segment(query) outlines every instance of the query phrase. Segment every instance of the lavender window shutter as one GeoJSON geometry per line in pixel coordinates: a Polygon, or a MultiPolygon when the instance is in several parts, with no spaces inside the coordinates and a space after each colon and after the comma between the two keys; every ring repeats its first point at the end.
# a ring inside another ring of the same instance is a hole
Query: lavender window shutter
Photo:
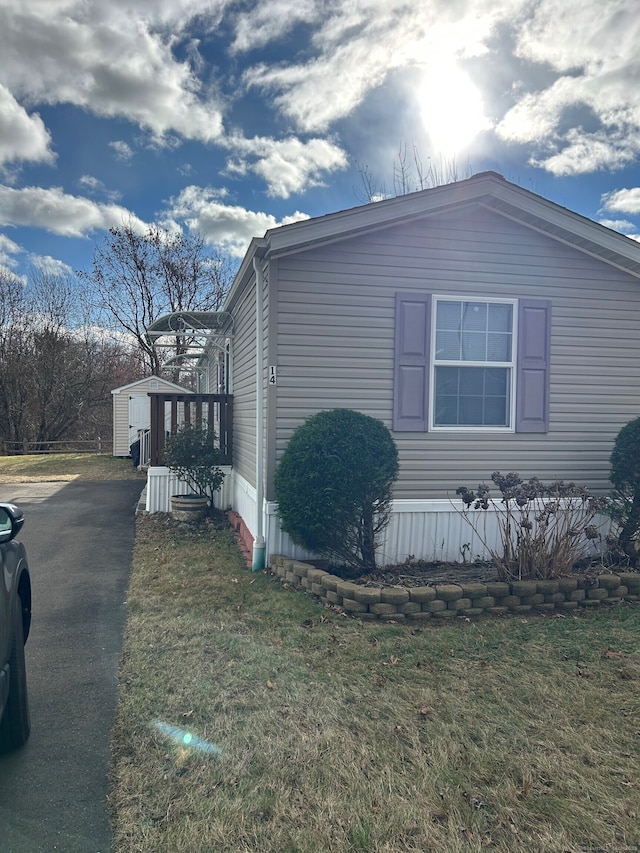
{"type": "Polygon", "coordinates": [[[397,431],[427,431],[430,319],[431,295],[422,293],[397,293],[396,298],[394,396],[394,406],[393,429],[397,431]]]}
{"type": "Polygon", "coordinates": [[[549,424],[550,347],[551,325],[551,302],[546,300],[525,300],[519,300],[518,357],[516,401],[516,432],[543,433],[548,432],[549,424]]]}

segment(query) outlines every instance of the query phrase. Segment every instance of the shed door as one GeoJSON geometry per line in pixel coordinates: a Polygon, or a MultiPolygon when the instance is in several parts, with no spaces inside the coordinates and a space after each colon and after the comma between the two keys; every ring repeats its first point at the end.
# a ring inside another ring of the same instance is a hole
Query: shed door
{"type": "Polygon", "coordinates": [[[150,429],[150,399],[147,394],[140,394],[136,395],[130,395],[129,400],[129,446],[138,439],[139,435],[138,430],[150,429]]]}

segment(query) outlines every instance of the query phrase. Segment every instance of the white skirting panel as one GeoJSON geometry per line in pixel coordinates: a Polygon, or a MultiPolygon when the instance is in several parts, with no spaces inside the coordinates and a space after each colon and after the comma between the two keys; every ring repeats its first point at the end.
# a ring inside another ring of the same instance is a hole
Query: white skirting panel
{"type": "Polygon", "coordinates": [[[294,559],[303,561],[314,557],[315,555],[309,552],[292,542],[288,534],[283,532],[280,527],[280,520],[277,514],[277,504],[274,502],[268,502],[266,508],[267,517],[266,526],[266,556],[268,564],[270,557],[277,554],[286,556],[294,559]]]}
{"type": "MultiPolygon", "coordinates": [[[[377,563],[381,566],[398,564],[410,559],[429,561],[461,562],[490,559],[489,548],[501,552],[501,538],[495,510],[471,510],[470,515],[478,532],[474,530],[450,500],[395,500],[393,504],[393,513],[377,554],[377,563]]],[[[267,561],[274,553],[302,560],[312,555],[292,543],[287,534],[280,530],[276,503],[269,503],[266,508],[267,516],[267,561]]],[[[600,517],[594,521],[604,539],[609,531],[610,523],[608,519],[600,517]]],[[[591,552],[595,557],[600,543],[594,541],[591,552]]]]}
{"type": "Polygon", "coordinates": [[[255,487],[251,485],[243,478],[233,471],[231,477],[231,508],[241,516],[246,526],[253,536],[255,537],[257,529],[257,512],[256,508],[257,500],[257,495],[255,487]]]}
{"type": "MultiPolygon", "coordinates": [[[[378,552],[377,562],[381,566],[401,563],[410,558],[417,560],[462,562],[490,558],[486,545],[499,550],[499,531],[495,512],[491,509],[470,512],[480,534],[476,533],[462,515],[456,503],[448,500],[395,500],[392,516],[378,552]]],[[[216,506],[223,509],[232,508],[240,515],[252,535],[256,536],[257,522],[256,489],[232,470],[225,467],[226,475],[222,489],[216,496],[216,506]]],[[[265,502],[263,508],[267,563],[274,553],[301,560],[315,556],[293,543],[287,534],[281,530],[275,502],[265,502]]],[[[169,495],[184,494],[189,490],[184,484],[178,484],[167,468],[150,468],[148,473],[147,496],[147,512],[169,511],[169,495]]],[[[608,521],[599,519],[603,537],[608,531],[608,521]]]]}
{"type": "MultiPolygon", "coordinates": [[[[177,478],[166,466],[151,467],[147,470],[146,511],[152,513],[170,511],[170,496],[180,494],[188,494],[191,490],[187,484],[177,478]]],[[[221,488],[214,496],[214,506],[225,510],[231,506],[231,468],[227,466],[220,466],[226,475],[221,488]]]]}
{"type": "MultiPolygon", "coordinates": [[[[450,501],[434,500],[411,501],[405,500],[393,501],[393,514],[378,552],[377,562],[382,565],[401,563],[410,557],[431,561],[439,560],[460,562],[478,557],[484,559],[488,556],[485,547],[466,521],[457,513],[450,501]],[[463,557],[462,547],[468,545],[463,557]]],[[[267,559],[273,554],[279,554],[295,559],[304,559],[313,555],[291,542],[287,534],[281,531],[275,503],[269,503],[266,508],[267,514],[267,559]]],[[[487,541],[497,545],[497,526],[494,515],[490,510],[479,517],[486,523],[487,541]]]]}
{"type": "Polygon", "coordinates": [[[393,514],[384,535],[377,559],[380,565],[401,563],[410,558],[429,561],[450,561],[459,562],[488,558],[488,552],[483,540],[492,547],[498,546],[498,527],[495,514],[492,510],[478,511],[474,517],[477,521],[483,538],[478,536],[453,503],[448,500],[395,500],[393,504],[393,514]]]}

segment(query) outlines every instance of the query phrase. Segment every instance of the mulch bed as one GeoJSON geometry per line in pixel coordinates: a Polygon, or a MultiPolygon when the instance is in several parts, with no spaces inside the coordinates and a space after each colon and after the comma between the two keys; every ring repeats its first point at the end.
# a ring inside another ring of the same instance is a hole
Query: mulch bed
{"type": "MultiPolygon", "coordinates": [[[[499,575],[494,565],[490,562],[476,561],[469,563],[413,561],[405,564],[389,566],[367,575],[359,575],[347,567],[329,567],[327,570],[341,578],[363,586],[372,587],[395,587],[399,586],[410,587],[479,582],[500,581],[499,575]]],[[[618,571],[630,572],[638,570],[626,565],[606,565],[601,562],[594,562],[576,566],[570,576],[596,576],[600,574],[614,574],[618,571]]]]}

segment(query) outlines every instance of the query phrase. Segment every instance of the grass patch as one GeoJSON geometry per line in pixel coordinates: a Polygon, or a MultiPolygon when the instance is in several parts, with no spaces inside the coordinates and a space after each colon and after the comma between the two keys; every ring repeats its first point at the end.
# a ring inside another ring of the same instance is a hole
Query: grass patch
{"type": "Polygon", "coordinates": [[[419,626],[362,623],[321,607],[311,598],[284,588],[270,575],[247,571],[230,531],[178,528],[164,518],[141,516],[138,521],[130,588],[119,705],[113,735],[111,808],[115,851],[226,851],[260,853],[350,853],[354,851],[534,851],[635,850],[640,844],[640,695],[640,607],[625,604],[575,617],[486,619],[419,626]]]}
{"type": "Polygon", "coordinates": [[[113,480],[132,479],[145,480],[147,476],[134,469],[131,459],[117,458],[107,454],[77,453],[62,453],[58,454],[35,454],[0,457],[0,483],[88,480],[113,480]]]}

